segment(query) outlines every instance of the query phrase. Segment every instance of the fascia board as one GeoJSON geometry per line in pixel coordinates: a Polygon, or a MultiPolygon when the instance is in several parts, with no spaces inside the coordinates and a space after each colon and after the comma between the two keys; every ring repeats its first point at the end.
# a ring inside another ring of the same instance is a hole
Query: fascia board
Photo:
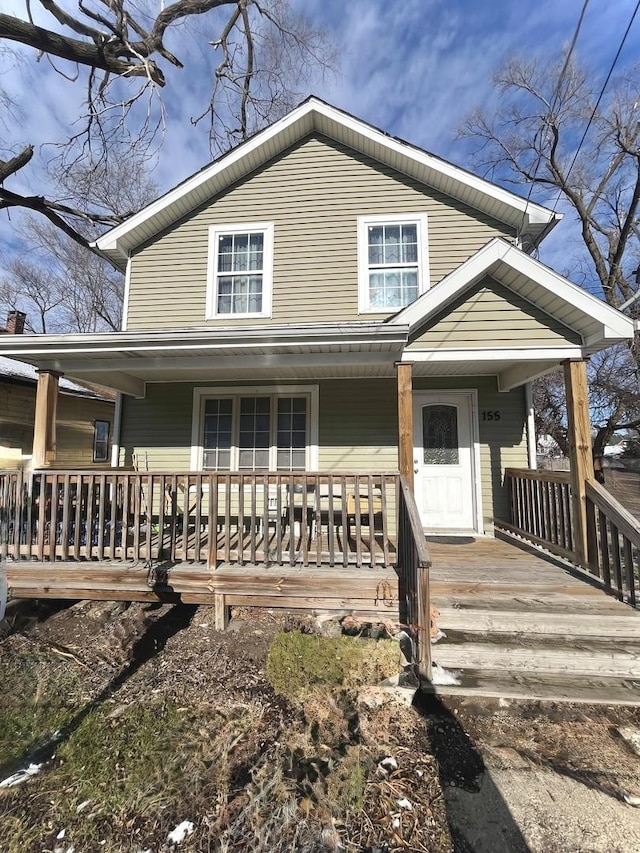
{"type": "Polygon", "coordinates": [[[510,245],[501,260],[517,271],[528,277],[547,290],[603,325],[603,336],[609,336],[609,333],[622,339],[629,339],[633,337],[633,321],[614,308],[568,280],[548,267],[510,245]]]}
{"type": "MultiPolygon", "coordinates": [[[[315,98],[310,98],[285,116],[198,173],[176,187],[96,240],[92,245],[111,256],[119,256],[122,262],[128,253],[145,240],[137,240],[132,234],[136,229],[218,176],[223,177],[224,172],[261,147],[265,147],[297,123],[301,124],[298,139],[314,129],[338,139],[354,134],[370,143],[377,144],[446,178],[499,202],[514,213],[513,221],[545,232],[563,216],[526,200],[463,169],[387,134],[376,128],[315,98]]],[[[222,179],[219,186],[211,188],[216,193],[225,186],[222,179]]],[[[168,222],[164,221],[157,230],[167,227],[168,222]]]]}
{"type": "Polygon", "coordinates": [[[444,309],[448,303],[468,289],[483,276],[499,273],[499,265],[503,264],[527,277],[538,285],[602,325],[601,339],[625,340],[633,338],[633,324],[632,320],[563,277],[551,269],[500,238],[495,238],[433,288],[390,320],[389,324],[408,323],[412,332],[421,326],[434,314],[444,309]]]}
{"type": "Polygon", "coordinates": [[[462,264],[432,288],[388,321],[388,325],[409,325],[410,333],[420,326],[434,314],[442,309],[454,298],[462,293],[490,271],[494,264],[502,258],[511,246],[500,238],[494,238],[474,255],[462,264]]]}
{"type": "MultiPolygon", "coordinates": [[[[220,159],[180,184],[96,240],[92,245],[105,252],[122,251],[126,244],[125,238],[135,229],[225,171],[261,146],[265,146],[273,139],[313,111],[314,103],[310,100],[305,102],[288,114],[227,154],[220,159]]],[[[305,135],[306,130],[301,126],[300,136],[305,135]]],[[[128,250],[135,247],[135,243],[126,246],[128,250]]]]}
{"type": "Polygon", "coordinates": [[[552,222],[561,221],[563,215],[523,198],[464,169],[399,139],[389,136],[382,131],[366,123],[323,102],[314,101],[315,112],[332,120],[355,134],[377,143],[444,176],[501,202],[518,214],[518,223],[540,226],[545,226],[552,222]],[[526,217],[522,223],[522,215],[526,217]]]}
{"type": "Polygon", "coordinates": [[[214,351],[231,347],[244,349],[269,348],[292,346],[326,347],[333,346],[376,346],[385,345],[400,349],[406,345],[408,338],[408,327],[392,327],[379,323],[352,327],[341,325],[323,325],[310,329],[296,329],[291,327],[255,328],[246,328],[229,331],[186,329],[180,330],[61,335],[41,335],[27,336],[19,340],[5,341],[0,338],[0,352],[14,358],[49,357],[53,354],[66,354],[117,353],[170,350],[175,351],[204,350],[214,351]]]}

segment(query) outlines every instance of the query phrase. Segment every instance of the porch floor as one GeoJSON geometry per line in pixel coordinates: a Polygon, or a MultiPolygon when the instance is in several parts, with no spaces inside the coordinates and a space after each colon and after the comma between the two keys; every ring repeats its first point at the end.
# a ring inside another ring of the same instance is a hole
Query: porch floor
{"type": "Polygon", "coordinates": [[[606,594],[582,572],[538,550],[499,536],[495,539],[427,537],[434,566],[431,571],[431,601],[440,610],[439,626],[446,636],[431,647],[435,664],[457,674],[459,684],[435,686],[437,693],[599,703],[640,705],[640,612],[606,594]]]}

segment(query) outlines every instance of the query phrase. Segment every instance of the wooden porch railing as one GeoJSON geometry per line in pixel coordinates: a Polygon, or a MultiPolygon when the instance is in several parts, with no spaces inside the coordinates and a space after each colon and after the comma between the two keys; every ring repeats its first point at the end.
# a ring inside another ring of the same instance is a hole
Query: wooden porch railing
{"type": "Polygon", "coordinates": [[[587,523],[589,562],[589,570],[602,580],[605,586],[633,606],[637,606],[640,598],[640,524],[600,483],[594,481],[586,483],[587,505],[587,523]]]}
{"type": "Polygon", "coordinates": [[[398,555],[397,566],[400,588],[400,596],[406,603],[406,616],[408,623],[417,629],[417,657],[420,674],[431,680],[430,598],[429,583],[429,572],[431,561],[413,491],[406,477],[400,476],[398,527],[398,555]]]}
{"type": "MultiPolygon", "coordinates": [[[[633,606],[637,606],[640,596],[640,523],[598,482],[589,480],[586,484],[587,508],[587,536],[588,550],[587,565],[581,566],[599,580],[604,588],[633,606]]],[[[505,480],[509,486],[511,515],[510,522],[495,522],[498,526],[577,564],[573,538],[573,514],[570,475],[566,473],[520,469],[506,469],[505,480]]]]}
{"type": "Polygon", "coordinates": [[[18,472],[0,472],[0,511],[8,553],[15,559],[45,560],[122,559],[174,562],[188,560],[211,562],[299,565],[390,566],[396,563],[393,543],[398,474],[244,473],[136,473],[114,469],[108,472],[37,471],[28,476],[18,472]]]}
{"type": "Polygon", "coordinates": [[[569,473],[524,469],[506,469],[505,480],[509,488],[511,516],[510,523],[500,521],[501,525],[520,535],[525,535],[531,541],[568,560],[573,560],[574,553],[571,493],[570,477],[569,473]]]}

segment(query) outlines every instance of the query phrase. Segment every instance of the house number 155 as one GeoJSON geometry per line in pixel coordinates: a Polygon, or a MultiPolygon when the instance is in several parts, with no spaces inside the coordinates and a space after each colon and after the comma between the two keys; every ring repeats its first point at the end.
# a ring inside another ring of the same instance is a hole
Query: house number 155
{"type": "Polygon", "coordinates": [[[481,413],[483,421],[497,421],[501,420],[501,414],[500,410],[485,410],[481,413]]]}

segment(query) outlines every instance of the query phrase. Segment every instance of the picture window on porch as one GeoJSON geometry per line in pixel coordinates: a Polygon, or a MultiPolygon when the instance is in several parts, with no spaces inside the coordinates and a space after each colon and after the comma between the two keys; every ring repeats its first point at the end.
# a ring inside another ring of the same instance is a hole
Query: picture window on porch
{"type": "Polygon", "coordinates": [[[273,260],[273,225],[269,223],[264,224],[215,226],[210,229],[207,311],[208,319],[231,316],[254,317],[269,317],[271,313],[272,270],[273,260]]]}
{"type": "Polygon", "coordinates": [[[421,214],[360,217],[358,221],[359,301],[360,312],[396,311],[416,300],[428,286],[428,255],[426,245],[426,215],[421,214]]]}
{"type": "Polygon", "coordinates": [[[258,395],[238,395],[224,397],[207,397],[203,399],[202,414],[202,468],[210,470],[305,470],[308,466],[310,435],[310,398],[309,394],[289,396],[284,394],[258,395]]]}

